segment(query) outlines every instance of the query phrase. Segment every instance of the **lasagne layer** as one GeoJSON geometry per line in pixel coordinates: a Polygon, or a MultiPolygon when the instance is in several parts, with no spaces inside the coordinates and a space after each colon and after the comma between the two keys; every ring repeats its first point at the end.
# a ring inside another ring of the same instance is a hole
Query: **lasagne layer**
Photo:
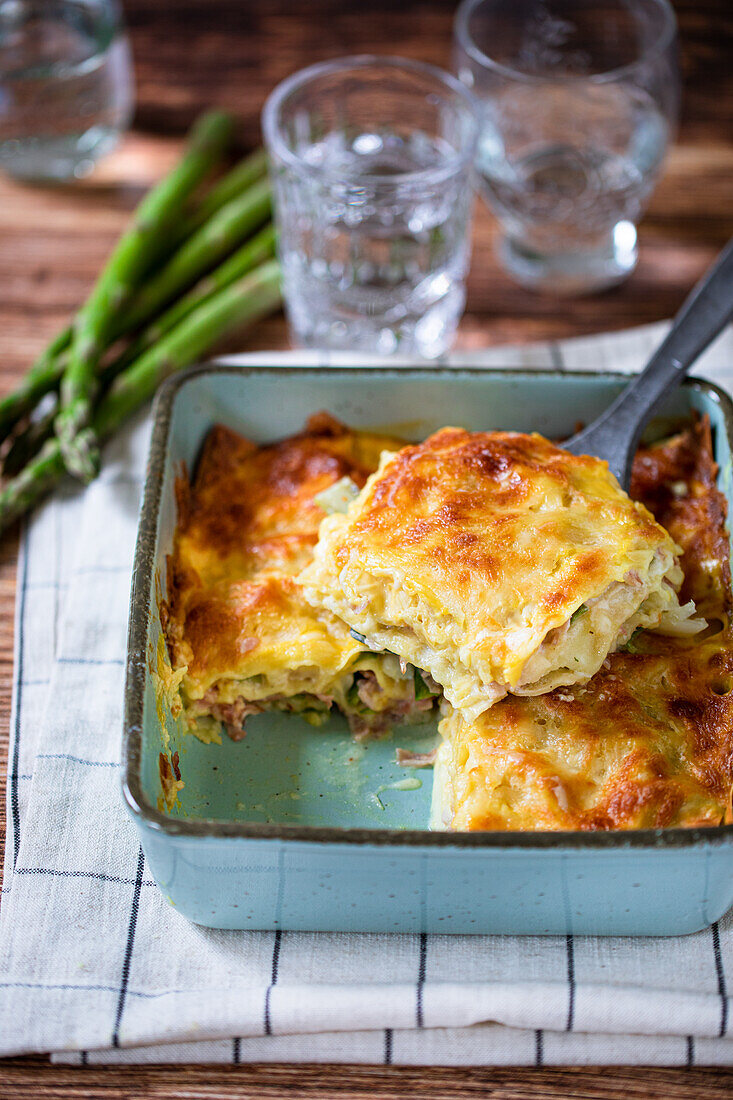
{"type": "Polygon", "coordinates": [[[714,825],[730,815],[730,794],[733,781],[733,650],[731,646],[729,552],[723,497],[717,492],[708,425],[703,421],[690,430],[637,454],[631,491],[648,505],[682,548],[683,599],[693,599],[709,623],[705,634],[694,638],[639,631],[611,657],[588,684],[561,688],[535,698],[508,697],[471,721],[454,711],[441,722],[442,744],[436,760],[432,827],[459,830],[569,830],[714,825]]]}
{"type": "Polygon", "coordinates": [[[443,688],[447,700],[471,720],[509,692],[534,696],[558,686],[589,681],[611,651],[641,626],[686,635],[704,629],[704,621],[693,618],[694,604],[681,607],[676,594],[682,582],[675,543],[644,506],[624,493],[602,460],[573,456],[537,435],[504,432],[474,433],[446,427],[422,443],[382,457],[381,465],[345,514],[330,516],[322,524],[314,560],[299,577],[312,604],[335,613],[366,639],[371,648],[388,650],[428,672],[443,688]]]}
{"type": "Polygon", "coordinates": [[[208,719],[224,723],[234,736],[241,734],[247,715],[266,709],[296,710],[317,722],[334,704],[346,713],[357,735],[382,732],[393,722],[416,719],[432,708],[435,696],[416,691],[413,669],[401,669],[398,659],[369,652],[330,611],[310,605],[296,576],[311,559],[323,511],[314,498],[345,477],[360,488],[377,466],[382,449],[396,446],[393,439],[346,428],[324,413],[312,418],[301,434],[269,446],[258,446],[220,425],[207,436],[193,486],[185,476],[178,483],[179,522],[168,574],[167,635],[173,669],[181,681],[181,702],[195,729],[208,719]]]}

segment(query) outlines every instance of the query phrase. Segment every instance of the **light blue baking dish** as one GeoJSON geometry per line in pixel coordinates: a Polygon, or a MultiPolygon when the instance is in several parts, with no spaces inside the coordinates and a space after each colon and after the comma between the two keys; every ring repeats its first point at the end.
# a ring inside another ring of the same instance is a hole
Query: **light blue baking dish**
{"type": "MultiPolygon", "coordinates": [[[[387,430],[415,440],[444,425],[537,430],[553,438],[571,434],[578,420],[589,422],[624,386],[622,376],[429,368],[366,369],[244,368],[212,365],[193,370],[166,383],[158,398],[134,567],[129,636],[123,753],[123,795],[138,827],[150,869],[166,898],[193,922],[219,928],[390,932],[635,934],[666,935],[693,932],[720,918],[733,901],[733,827],[638,832],[445,834],[428,832],[431,771],[417,773],[423,785],[415,790],[415,774],[394,764],[396,744],[422,748],[433,741],[434,730],[399,731],[393,739],[355,747],[338,718],[317,730],[291,716],[263,716],[249,721],[246,740],[205,745],[186,732],[157,694],[156,657],[161,630],[159,606],[176,519],[174,483],[183,463],[192,470],[205,433],[217,421],[259,441],[269,441],[298,431],[309,414],[324,408],[353,426],[387,430]],[[184,787],[172,812],[160,811],[159,753],[177,754],[184,787]]],[[[733,407],[725,393],[697,379],[686,384],[661,412],[667,417],[688,416],[692,408],[711,416],[722,489],[731,500],[733,407]]]]}

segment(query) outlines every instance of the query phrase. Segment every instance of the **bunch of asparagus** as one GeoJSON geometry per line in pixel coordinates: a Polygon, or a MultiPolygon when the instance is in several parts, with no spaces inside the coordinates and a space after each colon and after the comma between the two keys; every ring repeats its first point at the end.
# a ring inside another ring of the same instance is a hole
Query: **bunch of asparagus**
{"type": "Polygon", "coordinates": [[[185,153],[172,171],[144,197],[74,322],[54,339],[30,369],[16,390],[0,401],[0,443],[4,444],[3,486],[0,492],[0,533],[44,496],[67,472],[87,483],[99,473],[99,442],[114,432],[135,409],[148,400],[166,377],[194,361],[235,330],[273,311],[280,303],[280,282],[271,217],[271,197],[262,150],[245,159],[199,196],[202,183],[223,162],[232,138],[232,119],[219,111],[203,115],[192,128],[185,153]]]}

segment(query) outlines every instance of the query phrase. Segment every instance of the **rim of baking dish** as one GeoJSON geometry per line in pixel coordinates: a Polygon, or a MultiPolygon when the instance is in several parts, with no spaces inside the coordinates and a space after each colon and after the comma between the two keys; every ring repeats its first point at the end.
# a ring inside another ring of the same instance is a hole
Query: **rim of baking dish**
{"type": "MultiPolygon", "coordinates": [[[[239,838],[312,843],[349,844],[394,847],[448,848],[557,849],[685,848],[730,842],[733,837],[733,825],[682,828],[594,831],[491,831],[471,833],[298,825],[201,818],[174,818],[159,811],[144,794],[141,778],[143,703],[147,667],[146,650],[150,602],[155,598],[156,539],[173,409],[179,391],[194,379],[206,374],[302,376],[309,371],[337,379],[342,376],[352,378],[361,368],[373,379],[427,373],[432,377],[480,374],[490,377],[525,377],[529,380],[552,377],[573,377],[628,381],[629,374],[611,372],[483,368],[479,366],[434,367],[417,364],[413,366],[320,367],[236,365],[233,357],[193,367],[169,379],[159,390],[153,410],[153,427],[133,566],[127,650],[122,751],[122,794],[131,813],[153,831],[171,836],[195,838],[239,838]]],[[[686,378],[681,385],[701,390],[720,408],[730,446],[733,451],[733,401],[719,386],[700,377],[686,378]]]]}

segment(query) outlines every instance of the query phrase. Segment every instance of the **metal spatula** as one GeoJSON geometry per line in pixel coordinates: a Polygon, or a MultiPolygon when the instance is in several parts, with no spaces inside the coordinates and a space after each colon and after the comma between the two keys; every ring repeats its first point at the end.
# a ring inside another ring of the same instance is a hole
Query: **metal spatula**
{"type": "Polygon", "coordinates": [[[697,358],[733,316],[733,240],[731,240],[710,269],[695,287],[678,312],[670,331],[641,374],[634,378],[607,410],[586,428],[563,445],[564,449],[575,455],[593,455],[606,460],[624,489],[628,490],[633,457],[643,430],[652,413],[662,398],[680,382],[697,358]]]}

